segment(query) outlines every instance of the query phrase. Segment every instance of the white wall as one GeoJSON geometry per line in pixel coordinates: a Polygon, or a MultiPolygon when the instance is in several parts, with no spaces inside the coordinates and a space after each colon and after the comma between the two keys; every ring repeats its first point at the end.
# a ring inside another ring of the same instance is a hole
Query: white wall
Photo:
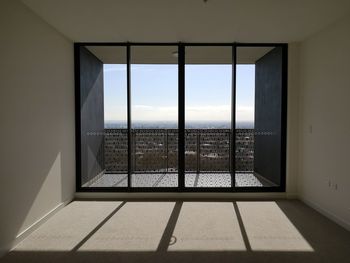
{"type": "Polygon", "coordinates": [[[299,43],[289,43],[288,48],[288,90],[287,113],[287,151],[286,174],[286,189],[287,197],[292,198],[297,198],[297,186],[298,164],[298,143],[299,121],[298,115],[299,109],[299,43]]]}
{"type": "Polygon", "coordinates": [[[350,230],[350,65],[350,15],[304,41],[301,45],[300,52],[300,71],[301,75],[300,86],[300,102],[299,165],[298,185],[300,198],[326,214],[350,230]]]}
{"type": "Polygon", "coordinates": [[[0,253],[11,247],[18,235],[50,211],[64,202],[72,199],[75,187],[75,157],[74,120],[74,83],[73,44],[30,11],[23,4],[13,0],[1,0],[0,5],[0,131],[0,209],[1,213],[0,236],[0,253]]]}

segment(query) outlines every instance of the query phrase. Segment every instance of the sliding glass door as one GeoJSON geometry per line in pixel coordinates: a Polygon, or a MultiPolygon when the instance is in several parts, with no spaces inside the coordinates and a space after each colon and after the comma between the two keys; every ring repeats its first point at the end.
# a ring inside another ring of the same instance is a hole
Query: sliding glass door
{"type": "Polygon", "coordinates": [[[236,116],[235,145],[235,179],[237,188],[247,188],[252,187],[259,188],[276,188],[281,187],[283,175],[282,168],[284,161],[284,154],[285,150],[282,145],[284,143],[283,128],[284,123],[283,108],[284,91],[283,86],[284,81],[283,70],[283,49],[279,46],[238,46],[236,50],[237,57],[236,66],[236,85],[235,112],[236,116]]]}
{"type": "Polygon", "coordinates": [[[80,132],[79,130],[80,144],[78,147],[80,154],[79,160],[80,164],[78,168],[81,174],[78,180],[81,187],[96,188],[114,187],[119,188],[123,188],[128,186],[128,157],[127,114],[127,76],[126,47],[100,46],[81,46],[78,51],[80,60],[79,79],[80,79],[79,100],[80,110],[79,114],[80,120],[80,132]]]}
{"type": "Polygon", "coordinates": [[[170,44],[92,44],[75,44],[76,67],[77,139],[77,191],[223,191],[227,192],[242,191],[284,191],[285,187],[286,96],[287,46],[283,44],[170,44]]]}
{"type": "Polygon", "coordinates": [[[231,132],[231,109],[232,87],[232,47],[202,46],[188,46],[185,50],[185,186],[196,188],[210,188],[219,187],[230,188],[232,185],[230,154],[231,132]]]}
{"type": "Polygon", "coordinates": [[[178,71],[177,58],[178,46],[136,46],[131,48],[131,122],[132,146],[131,187],[153,188],[160,187],[178,187],[178,164],[177,166],[178,144],[178,71]]]}

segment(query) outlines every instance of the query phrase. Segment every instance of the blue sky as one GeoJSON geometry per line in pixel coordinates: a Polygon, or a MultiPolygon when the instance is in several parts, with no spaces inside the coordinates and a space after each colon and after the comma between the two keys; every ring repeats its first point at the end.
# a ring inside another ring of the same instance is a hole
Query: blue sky
{"type": "MultiPolygon", "coordinates": [[[[177,94],[178,84],[177,65],[136,64],[131,66],[132,108],[132,121],[177,121],[177,106],[178,98],[177,94]]],[[[186,94],[185,98],[186,112],[186,121],[230,121],[230,115],[232,70],[232,65],[186,65],[185,72],[185,76],[186,94]]],[[[126,121],[126,65],[114,64],[106,64],[104,67],[104,87],[105,121],[126,121]]],[[[255,83],[254,74],[255,69],[254,65],[237,65],[236,116],[237,121],[254,121],[254,87],[255,83]]]]}

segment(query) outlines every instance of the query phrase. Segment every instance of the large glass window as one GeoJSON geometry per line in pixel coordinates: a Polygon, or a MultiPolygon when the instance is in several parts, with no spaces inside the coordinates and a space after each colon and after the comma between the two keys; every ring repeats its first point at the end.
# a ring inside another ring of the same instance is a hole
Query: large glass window
{"type": "Polygon", "coordinates": [[[278,47],[237,47],[236,77],[236,124],[235,171],[236,187],[275,187],[280,185],[281,181],[281,145],[282,139],[281,135],[282,125],[282,48],[278,47]]]}
{"type": "Polygon", "coordinates": [[[209,47],[196,46],[192,47],[186,47],[185,52],[185,130],[185,187],[231,187],[230,148],[231,120],[232,75],[232,47],[209,47]]]}
{"type": "Polygon", "coordinates": [[[90,46],[80,48],[80,69],[81,137],[81,186],[86,187],[126,187],[128,183],[127,177],[128,169],[128,164],[127,155],[128,151],[127,122],[127,82],[126,47],[112,47],[90,46]]]}
{"type": "Polygon", "coordinates": [[[131,98],[132,142],[132,187],[177,187],[178,183],[177,165],[178,149],[178,83],[177,46],[137,46],[131,48],[131,98]]]}
{"type": "Polygon", "coordinates": [[[271,45],[243,44],[131,44],[107,45],[100,44],[88,45],[77,44],[77,101],[78,105],[77,124],[78,133],[77,146],[78,190],[95,191],[174,191],[285,191],[285,139],[286,58],[287,46],[282,44],[271,45]]]}

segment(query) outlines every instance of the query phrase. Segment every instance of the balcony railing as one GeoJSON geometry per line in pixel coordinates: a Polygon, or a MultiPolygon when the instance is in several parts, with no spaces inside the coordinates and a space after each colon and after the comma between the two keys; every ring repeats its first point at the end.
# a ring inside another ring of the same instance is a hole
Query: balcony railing
{"type": "MultiPolygon", "coordinates": [[[[232,170],[230,159],[232,158],[230,148],[233,147],[230,129],[185,129],[185,169],[189,172],[228,172],[232,170]]],[[[132,171],[137,172],[177,172],[178,143],[178,129],[132,129],[132,171]]],[[[128,146],[126,129],[105,129],[104,152],[105,170],[108,172],[127,172],[127,164],[128,146]]],[[[241,172],[250,172],[254,170],[254,129],[237,129],[235,139],[235,170],[241,172]]]]}

